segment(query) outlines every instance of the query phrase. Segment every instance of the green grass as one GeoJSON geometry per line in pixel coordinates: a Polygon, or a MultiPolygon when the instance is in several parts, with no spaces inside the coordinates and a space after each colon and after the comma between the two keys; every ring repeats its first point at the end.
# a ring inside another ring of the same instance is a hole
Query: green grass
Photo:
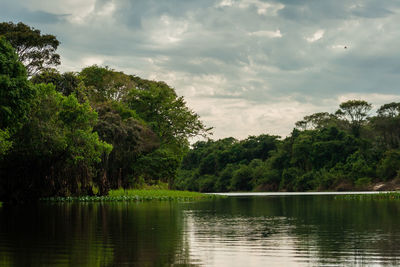
{"type": "Polygon", "coordinates": [[[204,194],[196,192],[182,191],[169,190],[163,189],[131,189],[127,190],[121,189],[116,190],[111,190],[107,196],[92,196],[70,197],[53,197],[41,199],[45,201],[56,202],[73,202],[71,201],[80,202],[110,202],[133,201],[150,201],[154,200],[161,201],[190,201],[197,200],[210,199],[220,197],[214,195],[204,194]]]}
{"type": "Polygon", "coordinates": [[[210,197],[210,195],[205,194],[196,192],[184,191],[171,190],[165,189],[150,189],[152,190],[140,189],[139,190],[133,189],[127,190],[121,189],[117,189],[119,190],[111,190],[108,195],[111,196],[130,196],[151,197],[156,197],[154,198],[162,197],[166,197],[177,198],[181,197],[188,198],[201,198],[210,197]]]}
{"type": "Polygon", "coordinates": [[[335,199],[342,200],[400,200],[400,192],[387,192],[385,193],[374,194],[346,195],[341,195],[335,196],[335,199]]]}
{"type": "Polygon", "coordinates": [[[1,208],[3,203],[1,202],[0,202],[0,206],[1,208]]]}

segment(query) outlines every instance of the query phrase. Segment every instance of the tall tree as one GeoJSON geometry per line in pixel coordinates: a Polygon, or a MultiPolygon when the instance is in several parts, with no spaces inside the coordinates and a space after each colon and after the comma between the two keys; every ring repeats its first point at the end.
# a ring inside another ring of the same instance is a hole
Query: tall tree
{"type": "Polygon", "coordinates": [[[59,42],[54,35],[46,34],[41,34],[41,31],[25,24],[21,22],[15,24],[12,22],[4,22],[0,24],[0,36],[3,36],[16,49],[19,59],[25,66],[28,72],[28,76],[32,76],[40,72],[45,69],[56,66],[60,64],[60,57],[56,52],[59,42]]]}
{"type": "Polygon", "coordinates": [[[318,129],[326,127],[331,124],[333,123],[336,118],[336,116],[328,113],[329,112],[318,112],[320,113],[315,113],[311,115],[305,116],[302,120],[295,123],[296,128],[303,130],[318,129]]]}
{"type": "Polygon", "coordinates": [[[158,147],[158,138],[150,129],[134,118],[134,112],[127,114],[128,112],[123,110],[120,104],[105,102],[97,104],[96,109],[99,115],[99,119],[94,129],[98,133],[100,138],[108,143],[113,145],[113,149],[109,156],[102,163],[102,167],[106,172],[107,180],[108,184],[111,188],[126,187],[133,182],[138,175],[135,171],[138,159],[142,156],[152,151],[158,147]]]}
{"type": "Polygon", "coordinates": [[[384,143],[387,148],[393,148],[391,149],[399,148],[400,144],[400,103],[391,102],[391,103],[385,104],[378,109],[376,117],[371,118],[371,122],[374,129],[378,132],[380,137],[384,137],[383,138],[384,143]]]}
{"type": "Polygon", "coordinates": [[[43,83],[47,84],[51,83],[55,86],[57,91],[67,96],[75,92],[81,82],[76,73],[72,72],[59,73],[57,70],[53,69],[42,71],[42,72],[32,77],[30,81],[34,84],[38,84],[43,83]]]}
{"type": "Polygon", "coordinates": [[[400,116],[400,103],[398,102],[394,102],[386,104],[385,104],[380,107],[377,112],[380,117],[391,117],[391,118],[400,116]]]}
{"type": "Polygon", "coordinates": [[[25,68],[18,60],[18,58],[14,50],[11,46],[5,39],[0,37],[0,156],[6,152],[11,145],[9,138],[21,125],[26,118],[29,111],[31,100],[35,94],[35,90],[31,87],[27,77],[25,68]]]}
{"type": "Polygon", "coordinates": [[[350,100],[340,104],[340,108],[336,113],[336,115],[344,119],[349,122],[353,133],[357,138],[360,134],[360,130],[363,123],[365,122],[369,115],[370,109],[371,111],[372,105],[364,100],[350,100]]]}
{"type": "Polygon", "coordinates": [[[126,100],[130,108],[134,109],[140,117],[147,121],[154,132],[158,134],[163,144],[187,145],[188,138],[200,135],[205,136],[210,133],[211,128],[207,128],[200,120],[198,115],[187,107],[183,97],[178,97],[174,89],[163,82],[158,82],[146,80],[135,77],[136,88],[131,90],[126,100]]]}
{"type": "Polygon", "coordinates": [[[122,72],[118,72],[107,67],[102,67],[95,65],[85,68],[80,72],[79,76],[83,81],[90,92],[95,101],[99,101],[110,100],[120,101],[127,95],[129,91],[135,87],[135,83],[132,79],[131,76],[127,75],[122,72]]]}

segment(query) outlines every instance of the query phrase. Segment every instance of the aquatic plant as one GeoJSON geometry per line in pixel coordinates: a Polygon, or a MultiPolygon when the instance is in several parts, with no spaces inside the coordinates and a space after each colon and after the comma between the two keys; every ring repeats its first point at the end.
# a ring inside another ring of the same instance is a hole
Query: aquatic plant
{"type": "Polygon", "coordinates": [[[335,196],[335,200],[400,200],[400,192],[396,191],[398,192],[384,192],[376,194],[361,194],[343,195],[339,195],[335,196]]]}
{"type": "Polygon", "coordinates": [[[134,201],[186,201],[206,199],[211,199],[221,197],[215,195],[199,193],[197,192],[182,191],[168,190],[141,190],[131,189],[127,190],[121,189],[111,190],[107,196],[88,196],[66,197],[55,197],[43,198],[42,201],[57,202],[111,202],[134,201]]]}

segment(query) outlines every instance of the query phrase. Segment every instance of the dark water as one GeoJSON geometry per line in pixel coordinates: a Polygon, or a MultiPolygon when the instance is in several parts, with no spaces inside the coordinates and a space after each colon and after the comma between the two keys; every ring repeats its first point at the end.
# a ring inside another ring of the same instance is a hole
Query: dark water
{"type": "Polygon", "coordinates": [[[259,197],[235,197],[210,201],[186,203],[168,202],[85,204],[39,204],[27,206],[0,206],[0,266],[203,266],[317,266],[400,265],[400,201],[375,201],[335,200],[333,196],[279,196],[259,197]]]}

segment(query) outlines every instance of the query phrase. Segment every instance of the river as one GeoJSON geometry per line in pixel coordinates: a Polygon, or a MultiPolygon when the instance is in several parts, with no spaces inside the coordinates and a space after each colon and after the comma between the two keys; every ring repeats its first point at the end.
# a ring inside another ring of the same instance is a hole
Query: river
{"type": "Polygon", "coordinates": [[[354,200],[336,199],[334,195],[247,195],[243,194],[221,199],[193,202],[169,202],[69,203],[42,203],[19,206],[3,205],[0,209],[0,266],[186,266],[319,266],[400,265],[400,200],[354,200]]]}

